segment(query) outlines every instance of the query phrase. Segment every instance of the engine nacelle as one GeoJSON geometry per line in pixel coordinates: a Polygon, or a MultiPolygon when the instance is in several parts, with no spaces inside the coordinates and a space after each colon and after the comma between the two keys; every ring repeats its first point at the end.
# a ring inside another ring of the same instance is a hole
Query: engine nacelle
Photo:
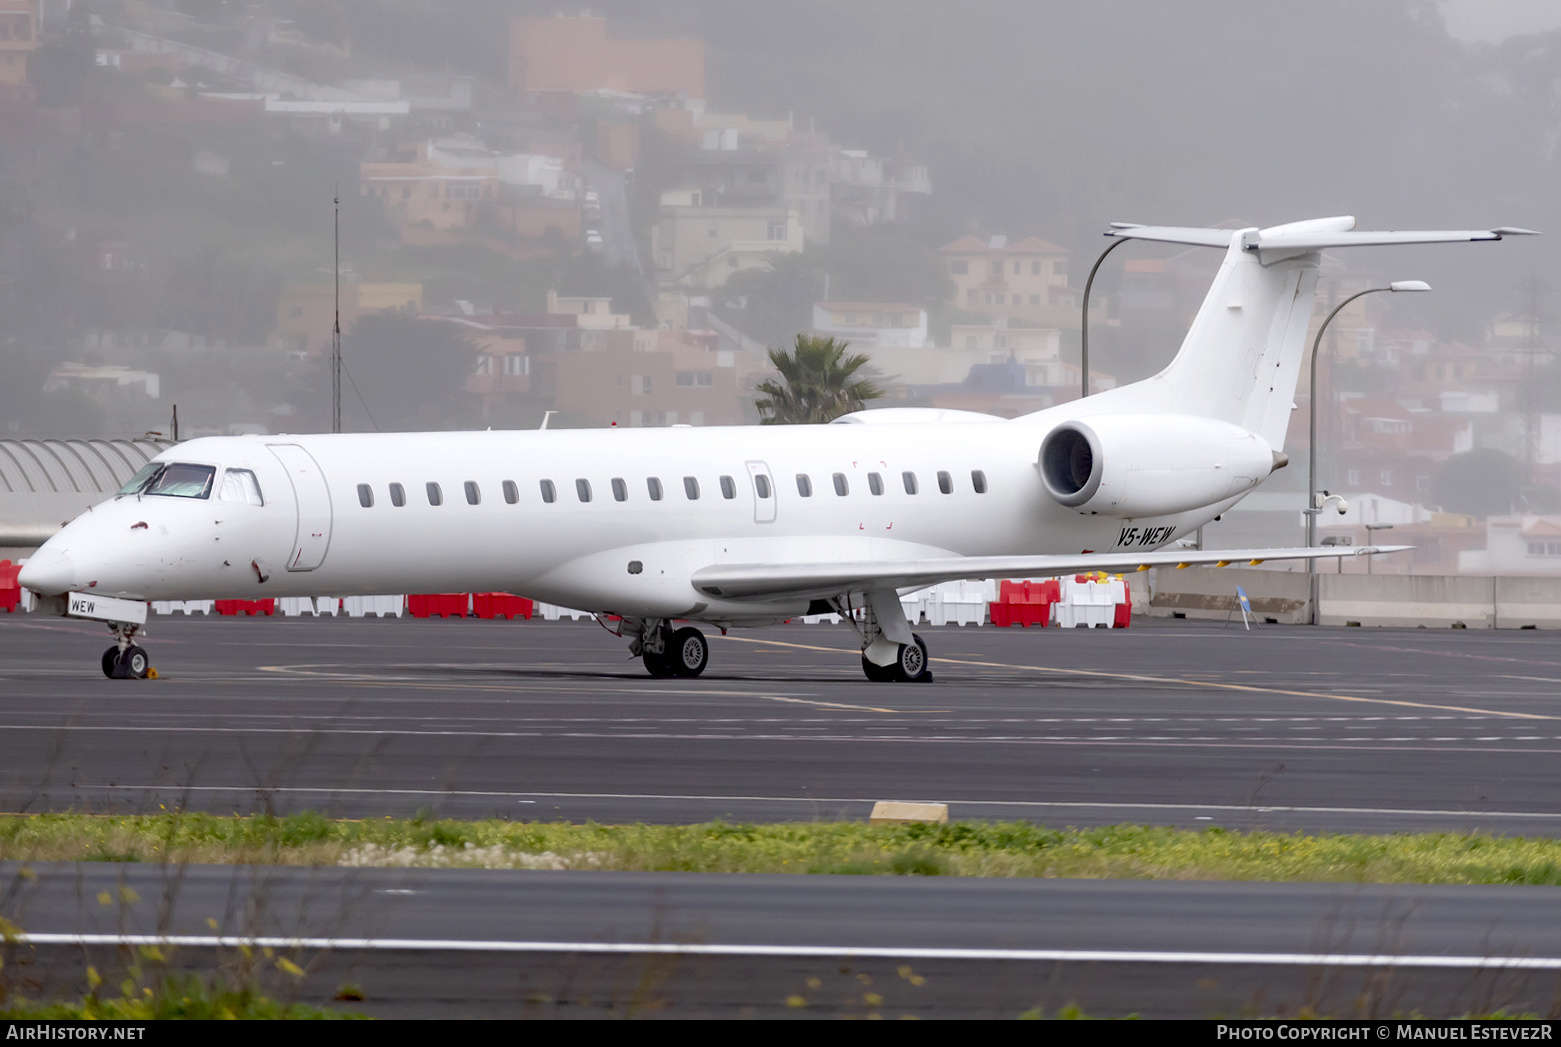
{"type": "Polygon", "coordinates": [[[1186,415],[1104,415],[1060,423],[1042,442],[1038,464],[1046,489],[1058,502],[1083,514],[1138,518],[1176,514],[1216,503],[1249,491],[1288,459],[1273,450],[1263,438],[1232,423],[1186,415]]]}

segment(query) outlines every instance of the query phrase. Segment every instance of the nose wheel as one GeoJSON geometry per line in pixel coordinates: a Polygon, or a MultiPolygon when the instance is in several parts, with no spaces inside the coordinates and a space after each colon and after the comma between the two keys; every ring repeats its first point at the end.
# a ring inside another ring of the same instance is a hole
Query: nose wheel
{"type": "Polygon", "coordinates": [[[131,623],[110,623],[110,629],[114,634],[116,643],[102,654],[101,666],[105,676],[111,679],[132,679],[157,678],[156,670],[152,668],[147,651],[132,641],[138,630],[138,625],[131,623]]]}
{"type": "Polygon", "coordinates": [[[143,679],[153,672],[146,650],[138,645],[130,644],[122,651],[117,647],[110,647],[103,653],[101,664],[105,676],[112,679],[143,679]]]}

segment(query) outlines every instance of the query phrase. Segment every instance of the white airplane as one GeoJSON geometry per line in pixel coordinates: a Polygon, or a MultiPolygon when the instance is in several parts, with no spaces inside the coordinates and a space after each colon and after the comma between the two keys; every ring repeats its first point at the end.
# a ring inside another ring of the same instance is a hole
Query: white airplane
{"type": "MultiPolygon", "coordinates": [[[[250,436],[194,439],[160,454],[115,496],[71,521],[27,562],[19,578],[47,611],[108,622],[116,639],[101,660],[109,677],[145,677],[149,656],[134,641],[150,600],[501,590],[621,618],[613,627],[653,676],[698,676],[706,666],[709,643],[691,621],[721,628],[766,624],[809,613],[840,611],[859,637],[864,674],[874,681],[930,680],[927,650],[904,617],[898,593],[950,580],[1141,570],[1155,566],[1338,556],[1339,548],[1195,551],[1165,546],[1226,511],[1287,461],[1282,451],[1313,304],[1321,250],[1345,246],[1501,239],[1527,230],[1357,232],[1350,217],[1235,230],[1117,225],[1106,235],[1225,248],[1224,262],[1176,357],[1153,378],[1014,419],[931,409],[866,410],[817,426],[250,436]]],[[[1367,546],[1345,555],[1391,551],[1367,546]]]]}

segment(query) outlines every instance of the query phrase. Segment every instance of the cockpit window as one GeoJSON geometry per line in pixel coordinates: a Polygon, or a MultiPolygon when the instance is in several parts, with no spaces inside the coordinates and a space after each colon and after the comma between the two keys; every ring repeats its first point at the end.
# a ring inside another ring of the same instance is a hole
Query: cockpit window
{"type": "Polygon", "coordinates": [[[145,494],[205,499],[210,496],[216,471],[212,466],[178,463],[171,463],[148,485],[145,494]]]}
{"type": "Polygon", "coordinates": [[[210,496],[216,473],[216,467],[183,463],[148,463],[118,494],[123,495],[133,494],[206,499],[210,496]]]}
{"type": "Polygon", "coordinates": [[[218,492],[219,500],[261,506],[264,502],[256,477],[252,471],[243,469],[230,468],[225,471],[218,492]]]}
{"type": "Polygon", "coordinates": [[[128,483],[117,492],[118,496],[132,495],[141,490],[153,476],[162,470],[164,463],[160,462],[149,462],[140,469],[131,479],[128,483]]]}

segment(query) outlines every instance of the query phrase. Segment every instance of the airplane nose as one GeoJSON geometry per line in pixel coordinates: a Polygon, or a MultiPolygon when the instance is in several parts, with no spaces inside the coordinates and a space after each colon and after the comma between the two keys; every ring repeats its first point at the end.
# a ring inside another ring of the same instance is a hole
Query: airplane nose
{"type": "Polygon", "coordinates": [[[75,564],[67,554],[58,550],[51,550],[46,545],[23,565],[18,578],[20,585],[35,592],[46,595],[60,595],[78,588],[75,564]]]}

